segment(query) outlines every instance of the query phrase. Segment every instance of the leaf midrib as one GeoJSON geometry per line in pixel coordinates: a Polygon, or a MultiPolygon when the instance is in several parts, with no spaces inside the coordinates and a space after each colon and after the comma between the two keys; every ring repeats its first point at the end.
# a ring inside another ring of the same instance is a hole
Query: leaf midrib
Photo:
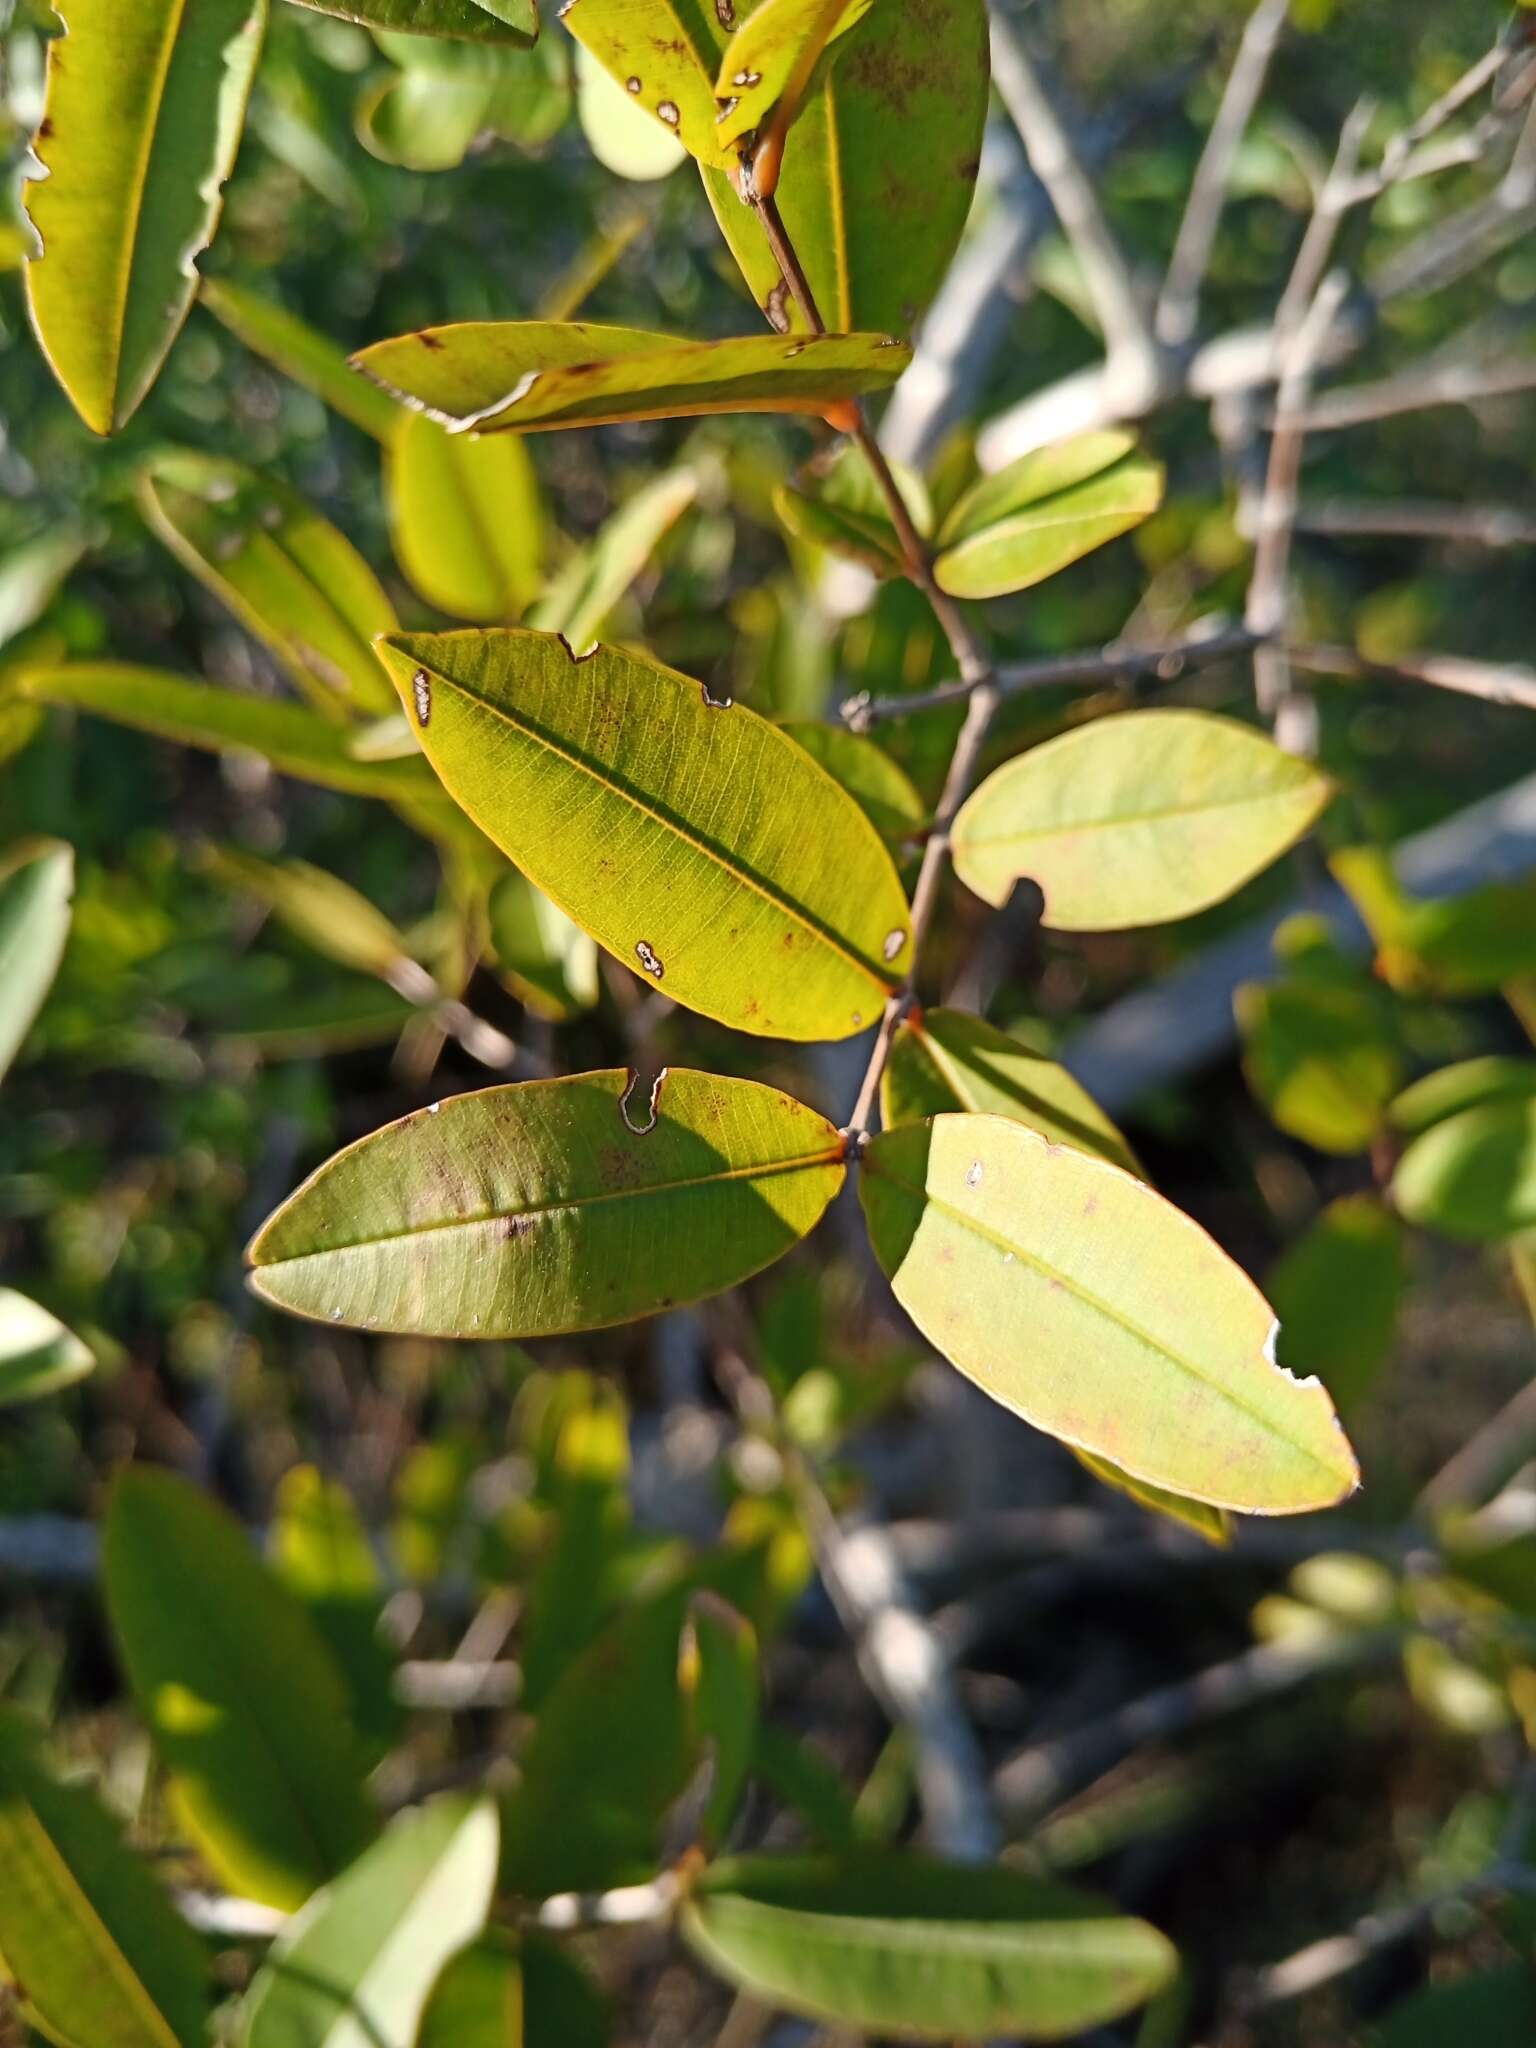
{"type": "Polygon", "coordinates": [[[147,100],[148,113],[135,175],[130,188],[131,215],[124,223],[117,298],[112,329],[116,339],[111,384],[108,395],[109,419],[116,426],[124,378],[124,346],[150,165],[154,155],[160,120],[175,59],[176,47],[185,21],[188,0],[171,0],[163,49],[147,100]]]}
{"type": "Polygon", "coordinates": [[[1178,819],[1198,817],[1225,810],[1263,807],[1278,803],[1288,803],[1316,794],[1305,781],[1299,781],[1291,788],[1215,800],[1207,803],[1176,805],[1128,814],[1089,818],[1079,822],[1063,820],[1033,829],[1019,829],[992,834],[955,832],[957,847],[986,847],[1011,846],[1103,830],[1119,830],[1163,823],[1178,819]]]}

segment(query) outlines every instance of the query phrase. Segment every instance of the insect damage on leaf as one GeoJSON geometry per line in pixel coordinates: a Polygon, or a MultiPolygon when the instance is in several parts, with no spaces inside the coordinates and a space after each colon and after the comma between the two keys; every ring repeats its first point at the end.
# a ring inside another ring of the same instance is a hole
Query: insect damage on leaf
{"type": "Polygon", "coordinates": [[[629,1082],[619,1102],[620,1114],[627,1128],[636,1136],[644,1136],[654,1130],[658,1119],[659,1103],[663,1086],[668,1077],[669,1069],[664,1066],[655,1076],[650,1086],[646,1108],[646,1121],[638,1124],[630,1115],[630,1104],[640,1086],[641,1077],[638,1069],[629,1069],[629,1082]]]}

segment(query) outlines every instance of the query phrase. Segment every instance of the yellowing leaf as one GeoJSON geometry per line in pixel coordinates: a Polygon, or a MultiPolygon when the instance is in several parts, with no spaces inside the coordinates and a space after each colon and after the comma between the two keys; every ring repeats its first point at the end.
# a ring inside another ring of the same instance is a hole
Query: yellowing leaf
{"type": "Polygon", "coordinates": [[[0,1711],[0,1974],[10,1981],[23,2018],[35,2024],[49,2040],[92,2048],[201,2048],[207,2037],[209,1994],[206,1957],[143,1861],[124,1846],[114,1823],[88,1793],[57,1782],[40,1759],[38,1730],[8,1707],[0,1711]]]}
{"type": "Polygon", "coordinates": [[[492,889],[487,908],[492,961],[519,1000],[536,1015],[558,1023],[593,1007],[599,995],[598,954],[596,943],[520,873],[510,870],[492,889]]]}
{"type": "Polygon", "coordinates": [[[902,1306],[939,1350],[997,1401],[1036,1426],[1152,1485],[1237,1512],[1284,1513],[1330,1505],[1354,1490],[1358,1468],[1322,1386],[1296,1381],[1273,1364],[1274,1318],[1261,1293],[1194,1222],[1121,1170],[998,1117],[948,1114],[882,1134],[866,1151],[860,1186],[875,1251],[902,1306]]]}
{"type": "Polygon", "coordinates": [[[291,312],[255,292],[222,279],[204,279],[199,290],[202,303],[242,343],[377,440],[388,443],[402,418],[399,405],[350,366],[342,349],[291,312]]]}
{"type": "Polygon", "coordinates": [[[560,17],[566,27],[637,108],[643,108],[690,153],[706,162],[724,164],[734,159],[734,151],[723,150],[718,140],[713,82],[725,41],[736,15],[734,0],[574,0],[560,17]]]}
{"type": "Polygon", "coordinates": [[[211,240],[220,210],[222,185],[232,166],[267,15],[266,0],[208,0],[189,8],[180,0],[59,0],[66,34],[50,45],[44,117],[35,147],[46,177],[28,192],[27,206],[43,250],[27,264],[27,290],[34,324],[53,371],[88,427],[104,435],[123,425],[145,397],[186,317],[198,281],[194,258],[211,240]]]}
{"type": "Polygon", "coordinates": [[[1224,899],[1293,844],[1312,824],[1331,798],[1332,786],[1312,765],[1283,752],[1265,737],[1230,720],[1189,711],[1151,710],[1110,717],[1062,734],[995,770],[962,807],[954,830],[954,863],[963,882],[990,903],[1002,905],[1020,878],[1035,880],[1046,897],[1042,921],[1048,928],[1077,931],[1121,929],[1179,919],[1224,899]]]}
{"type": "Polygon", "coordinates": [[[844,1038],[874,1019],[911,955],[906,901],[888,851],[855,803],[783,733],[743,707],[715,704],[700,685],[647,660],[604,647],[577,663],[556,635],[505,633],[396,636],[380,645],[427,755],[450,795],[528,877],[616,957],[689,1007],[756,1034],[801,1039],[844,1038]]]}
{"type": "Polygon", "coordinates": [[[704,343],[659,333],[582,322],[464,322],[374,344],[352,360],[387,390],[459,432],[530,432],[633,420],[743,411],[818,413],[831,401],[887,387],[898,378],[911,357],[908,346],[876,333],[836,333],[791,343],[767,334],[704,343]]]}
{"type": "Polygon", "coordinates": [[[1480,1104],[1437,1123],[1407,1146],[1392,1180],[1392,1196],[1407,1221],[1468,1241],[1501,1240],[1536,1227],[1536,1094],[1480,1104]]]}
{"type": "Polygon", "coordinates": [[[140,500],[150,527],[179,560],[270,650],[305,696],[332,715],[392,709],[391,689],[372,651],[372,639],[396,626],[393,609],[371,569],[343,535],[288,488],[234,462],[181,451],[156,458],[141,477],[140,500]]]}
{"type": "Polygon", "coordinates": [[[11,1289],[0,1287],[0,1407],[43,1397],[80,1380],[93,1370],[95,1361],[89,1349],[43,1307],[11,1289]]]}
{"type": "Polygon", "coordinates": [[[797,105],[827,44],[857,23],[867,12],[873,0],[761,0],[744,26],[735,32],[722,57],[714,92],[720,105],[716,131],[717,144],[724,149],[759,128],[778,102],[785,100],[797,105]]]}
{"type": "Polygon", "coordinates": [[[423,414],[407,413],[389,445],[387,483],[393,547],[404,573],[425,600],[454,617],[482,624],[513,623],[540,591],[547,521],[532,458],[516,436],[452,436],[423,414]]]}
{"type": "Polygon", "coordinates": [[[687,1898],[680,1925],[685,1938],[708,1965],[754,1997],[796,2013],[871,2034],[945,2043],[1007,2035],[1038,2041],[1064,2039],[1119,2016],[1147,1999],[1175,1973],[1178,1958],[1164,1937],[1145,1922],[1121,1916],[1093,1897],[999,1867],[973,1869],[888,1853],[820,1858],[756,1856],[713,1865],[687,1898]]]}
{"type": "Polygon", "coordinates": [[[73,849],[57,840],[33,840],[14,847],[0,860],[0,1077],[9,1069],[41,1008],[60,964],[68,934],[74,885],[73,849]]]}
{"type": "Polygon", "coordinates": [[[875,741],[840,726],[791,719],[782,728],[845,789],[887,842],[896,844],[917,833],[927,814],[921,798],[907,773],[875,741]]]}
{"type": "Polygon", "coordinates": [[[1016,1118],[1054,1143],[1071,1145],[1139,1174],[1134,1155],[1112,1122],[1067,1070],[979,1019],[957,1010],[934,1009],[909,1019],[899,1028],[882,1083],[882,1118],[888,1129],[945,1112],[977,1112],[1016,1118]]]}
{"type": "Polygon", "coordinates": [[[635,182],[652,182],[671,175],[687,158],[687,151],[671,128],[659,122],[585,47],[577,51],[576,76],[578,121],[596,160],[616,175],[635,182]]]}
{"type": "Polygon", "coordinates": [[[1132,1477],[1110,1461],[1075,1447],[1073,1454],[1084,1467],[1103,1484],[1123,1494],[1145,1509],[1190,1530],[1218,1547],[1230,1544],[1232,1524],[1228,1512],[1132,1477]]]}
{"type": "MultiPolygon", "coordinates": [[[[1101,473],[1037,501],[1029,501],[965,532],[965,536],[944,547],[936,557],[933,570],[940,587],[953,595],[975,599],[994,597],[1034,586],[1144,521],[1162,502],[1165,473],[1161,464],[1132,454],[1101,473]]],[[[989,485],[1002,485],[1002,478],[991,478],[972,495],[979,498],[989,485]]],[[[954,516],[961,520],[966,510],[964,500],[954,516]]],[[[1000,488],[998,498],[1006,502],[1007,492],[1000,488]]]]}
{"type": "Polygon", "coordinates": [[[363,1139],[320,1168],[269,1220],[251,1245],[252,1285],[266,1299],[298,1314],[375,1329],[466,1337],[510,1337],[598,1328],[704,1298],[771,1264],[814,1227],[843,1180],[841,1139],[831,1125],[806,1107],[763,1085],[677,1069],[663,1074],[649,1103],[630,1073],[616,1070],[494,1089],[437,1104],[363,1139]]]}
{"type": "Polygon", "coordinates": [[[104,1531],[103,1568],[108,1610],[140,1713],[172,1777],[175,1802],[183,1823],[217,1876],[233,1890],[281,1908],[294,1909],[359,1851],[373,1830],[341,1678],[303,1609],[260,1563],[243,1530],[188,1482],[167,1473],[135,1467],[118,1478],[104,1531]]]}
{"type": "Polygon", "coordinates": [[[529,46],[540,35],[536,0],[297,0],[297,4],[377,30],[529,46]]]}
{"type": "Polygon", "coordinates": [[[698,479],[690,469],[680,468],[654,479],[630,497],[606,522],[594,539],[572,557],[527,617],[529,626],[560,634],[578,657],[591,651],[611,611],[645,567],[656,547],[697,496],[698,479]]]}
{"type": "MultiPolygon", "coordinates": [[[[971,206],[989,97],[988,24],[984,0],[880,0],[805,103],[789,138],[775,198],[826,324],[836,330],[870,329],[898,335],[910,334],[947,273],[971,206]]],[[[729,175],[696,149],[711,204],[755,302],[781,331],[804,326],[754,211],[741,200],[729,175]]],[[[577,0],[577,17],[593,0],[577,0]]]]}

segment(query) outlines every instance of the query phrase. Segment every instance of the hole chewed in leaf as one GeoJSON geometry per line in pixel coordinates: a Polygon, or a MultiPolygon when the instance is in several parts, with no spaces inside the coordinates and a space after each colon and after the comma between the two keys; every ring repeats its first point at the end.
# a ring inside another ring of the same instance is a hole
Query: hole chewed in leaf
{"type": "Polygon", "coordinates": [[[712,695],[707,683],[701,683],[701,693],[704,704],[709,708],[718,709],[730,709],[735,701],[729,693],[719,698],[712,695]]]}
{"type": "Polygon", "coordinates": [[[907,937],[906,931],[900,927],[895,927],[887,935],[882,946],[882,957],[888,963],[892,962],[901,951],[907,937]]]}
{"type": "Polygon", "coordinates": [[[644,1136],[654,1130],[658,1119],[659,1101],[669,1070],[663,1066],[650,1083],[646,1096],[646,1121],[637,1123],[631,1115],[631,1104],[641,1087],[641,1079],[638,1069],[629,1068],[627,1084],[619,1103],[620,1113],[627,1128],[633,1135],[644,1136]]]}
{"type": "Polygon", "coordinates": [[[659,982],[663,977],[665,972],[664,965],[647,941],[641,940],[636,943],[635,952],[644,970],[659,982]]]}
{"type": "Polygon", "coordinates": [[[424,729],[429,725],[432,707],[431,679],[427,670],[418,668],[413,676],[412,688],[415,710],[419,726],[424,729]]]}

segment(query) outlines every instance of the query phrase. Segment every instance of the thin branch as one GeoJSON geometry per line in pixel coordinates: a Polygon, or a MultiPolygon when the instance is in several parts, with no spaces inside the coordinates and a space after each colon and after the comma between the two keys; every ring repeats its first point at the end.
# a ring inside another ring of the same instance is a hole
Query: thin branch
{"type": "Polygon", "coordinates": [[[1101,327],[1109,361],[1131,391],[1155,391],[1161,384],[1161,354],[1144,312],[1130,269],[1100,204],[1098,195],[1034,60],[1016,28],[998,12],[992,12],[992,60],[994,84],[1025,145],[1031,164],[1048,192],[1058,218],[1079,263],[1101,327]]]}
{"type": "Polygon", "coordinates": [[[1491,1420],[1469,1437],[1421,1491],[1416,1504],[1417,1512],[1431,1517],[1453,1509],[1479,1508],[1536,1448],[1536,1380],[1521,1388],[1491,1420]]]}
{"type": "MultiPolygon", "coordinates": [[[[1228,627],[1218,620],[1205,622],[1176,639],[1139,645],[1113,642],[1103,647],[998,666],[991,680],[1002,700],[1046,688],[1079,684],[1104,687],[1149,677],[1168,682],[1183,674],[1247,653],[1257,645],[1257,638],[1247,627],[1228,627]]],[[[851,729],[862,733],[884,723],[962,702],[971,695],[975,686],[957,678],[921,693],[899,696],[856,695],[845,702],[842,715],[851,729]]]]}
{"type": "Polygon", "coordinates": [[[1420,539],[1497,549],[1536,545],[1536,520],[1516,506],[1468,506],[1430,501],[1330,499],[1300,506],[1296,523],[1298,531],[1334,537],[1420,539]]]}
{"type": "Polygon", "coordinates": [[[1536,709],[1536,670],[1516,664],[1495,664],[1453,655],[1433,654],[1405,657],[1391,664],[1368,661],[1351,649],[1332,646],[1300,646],[1289,650],[1290,659],[1298,666],[1315,673],[1361,678],[1375,676],[1420,682],[1475,698],[1502,707],[1536,709]]]}
{"type": "Polygon", "coordinates": [[[1351,192],[1365,136],[1374,112],[1372,103],[1363,97],[1351,110],[1343,123],[1334,159],[1320,189],[1275,315],[1282,380],[1292,372],[1291,343],[1300,335],[1328,271],[1341,225],[1353,202],[1351,192]]]}
{"type": "Polygon", "coordinates": [[[1200,294],[1209,266],[1224,207],[1232,169],[1288,18],[1291,0],[1259,0],[1245,28],[1194,177],[1155,312],[1155,337],[1168,348],[1182,349],[1192,341],[1199,323],[1200,294]]]}
{"type": "Polygon", "coordinates": [[[1469,404],[1536,388],[1536,356],[1497,362],[1450,362],[1436,368],[1409,369],[1381,379],[1332,392],[1310,403],[1295,423],[1308,433],[1340,429],[1449,404],[1469,404]]]}
{"type": "Polygon", "coordinates": [[[1445,1907],[1470,1902],[1504,1886],[1504,1874],[1491,1869],[1434,1894],[1393,1909],[1363,1915],[1347,1932],[1313,1942],[1287,1958],[1256,1973],[1233,1999],[1235,2016],[1244,2017],[1302,1997],[1351,1972],[1387,1948],[1394,1947],[1429,1928],[1445,1907]]]}

